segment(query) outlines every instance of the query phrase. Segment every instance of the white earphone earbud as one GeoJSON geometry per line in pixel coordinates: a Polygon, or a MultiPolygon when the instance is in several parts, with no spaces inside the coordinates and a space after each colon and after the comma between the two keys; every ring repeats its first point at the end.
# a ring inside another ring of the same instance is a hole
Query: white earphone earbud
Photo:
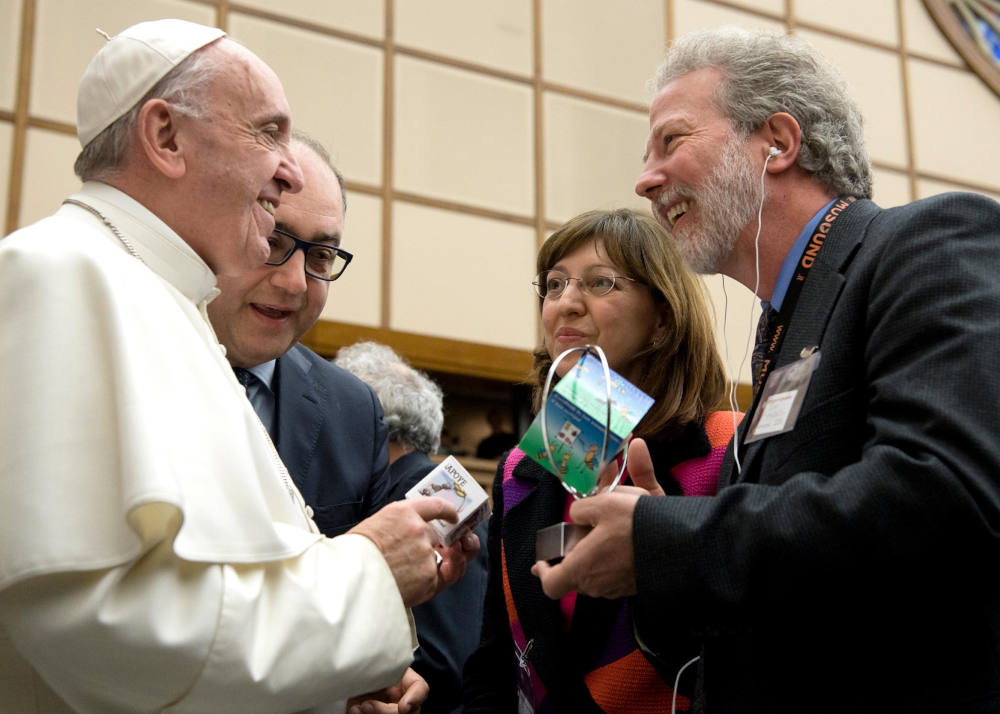
{"type": "Polygon", "coordinates": [[[772,158],[776,156],[782,152],[776,147],[772,146],[769,149],[769,153],[767,157],[772,158]]]}

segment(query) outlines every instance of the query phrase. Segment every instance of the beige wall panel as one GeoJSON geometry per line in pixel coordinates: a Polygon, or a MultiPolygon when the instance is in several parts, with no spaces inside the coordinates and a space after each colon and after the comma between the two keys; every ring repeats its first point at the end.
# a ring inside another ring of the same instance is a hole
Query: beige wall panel
{"type": "Polygon", "coordinates": [[[21,0],[0,0],[0,52],[0,109],[13,110],[15,105],[20,41],[21,0]]]}
{"type": "Polygon", "coordinates": [[[94,30],[98,27],[113,35],[138,22],[167,17],[174,17],[214,25],[216,16],[214,8],[198,3],[179,0],[86,0],[38,0],[33,57],[30,110],[33,115],[74,124],[76,120],[76,96],[79,79],[90,60],[105,42],[94,30]]]}
{"type": "Polygon", "coordinates": [[[861,109],[864,119],[865,136],[871,159],[902,166],[907,163],[900,61],[898,53],[879,49],[815,32],[801,31],[801,36],[815,46],[819,52],[838,68],[849,84],[849,92],[861,109]]]}
{"type": "Polygon", "coordinates": [[[608,2],[604,0],[546,0],[542,5],[542,73],[546,80],[595,93],[643,103],[650,101],[646,83],[662,58],[665,44],[663,10],[664,0],[630,0],[626,2],[608,2]]]}
{"type": "MultiPolygon", "coordinates": [[[[732,25],[781,33],[787,31],[783,20],[771,20],[760,16],[700,0],[674,0],[674,17],[675,21],[674,36],[676,37],[692,31],[727,25],[732,25]]],[[[755,7],[784,15],[784,0],[772,0],[768,2],[748,2],[742,3],[749,7],[755,7]],[[769,7],[757,7],[765,5],[769,7]]]]}
{"type": "Polygon", "coordinates": [[[273,68],[283,83],[293,114],[294,125],[313,135],[330,150],[336,165],[350,179],[373,184],[381,184],[383,92],[383,53],[379,50],[312,32],[235,13],[230,16],[230,30],[234,38],[245,44],[273,68]]]}
{"type": "Polygon", "coordinates": [[[405,0],[394,4],[395,38],[398,45],[416,48],[527,76],[532,74],[532,3],[528,0],[435,0],[431,2],[405,0]]]}
{"type": "Polygon", "coordinates": [[[919,198],[924,198],[942,193],[956,191],[980,193],[1000,202],[1000,191],[995,192],[983,191],[971,191],[968,187],[937,181],[926,179],[917,180],[917,190],[919,198]]]}
{"type": "Polygon", "coordinates": [[[873,200],[884,208],[903,205],[911,201],[909,176],[901,172],[884,169],[873,169],[873,200]]]}
{"type": "Polygon", "coordinates": [[[377,38],[384,37],[384,21],[385,9],[384,0],[283,0],[279,3],[269,0],[240,0],[240,4],[303,21],[377,38]]]}
{"type": "Polygon", "coordinates": [[[959,67],[963,66],[964,62],[935,24],[921,0],[903,0],[903,17],[906,47],[910,51],[917,52],[935,59],[952,64],[959,67]]]}
{"type": "Polygon", "coordinates": [[[760,304],[751,291],[733,279],[719,275],[710,275],[702,278],[708,290],[711,299],[717,346],[726,366],[728,379],[746,383],[751,383],[750,356],[752,351],[756,328],[760,313],[760,304]]]}
{"type": "MultiPolygon", "coordinates": [[[[785,15],[786,0],[723,0],[729,4],[743,6],[750,10],[754,10],[781,16],[785,15]]],[[[695,2],[714,2],[714,0],[695,0],[695,2]]]]}
{"type": "Polygon", "coordinates": [[[997,172],[1000,161],[1000,100],[975,74],[913,59],[909,64],[916,166],[919,170],[1000,189],[1000,177],[997,172]]]}
{"type": "Polygon", "coordinates": [[[562,222],[586,210],[627,206],[643,211],[649,211],[649,202],[635,195],[633,187],[641,169],[641,161],[649,126],[647,114],[594,104],[590,102],[549,92],[545,97],[544,112],[545,180],[547,219],[562,222]]]}
{"type": "Polygon", "coordinates": [[[899,37],[895,1],[849,0],[794,0],[794,15],[796,20],[813,24],[832,31],[855,36],[872,41],[897,46],[899,37]]]}
{"type": "MultiPolygon", "coordinates": [[[[0,218],[4,221],[0,228],[0,234],[2,234],[6,225],[7,207],[9,190],[10,162],[13,132],[13,125],[7,122],[0,122],[0,218]]],[[[0,711],[4,711],[1,706],[0,711]]]]}
{"type": "Polygon", "coordinates": [[[37,129],[29,129],[27,133],[25,167],[20,209],[19,226],[25,226],[51,214],[56,211],[64,198],[80,189],[80,182],[73,172],[72,167],[80,148],[76,137],[37,129]]]}
{"type": "Polygon", "coordinates": [[[535,256],[535,232],[528,227],[396,201],[393,210],[391,329],[520,349],[531,349],[535,346],[537,299],[530,284],[535,256]]]}
{"type": "Polygon", "coordinates": [[[394,185],[398,190],[529,216],[534,210],[534,189],[532,111],[532,91],[526,86],[406,57],[398,57],[395,74],[394,185]]]}
{"type": "Polygon", "coordinates": [[[346,272],[336,281],[331,284],[328,300],[321,317],[330,320],[379,327],[382,289],[381,280],[382,247],[381,242],[381,222],[382,200],[369,195],[349,191],[342,247],[352,253],[354,257],[346,272]]]}

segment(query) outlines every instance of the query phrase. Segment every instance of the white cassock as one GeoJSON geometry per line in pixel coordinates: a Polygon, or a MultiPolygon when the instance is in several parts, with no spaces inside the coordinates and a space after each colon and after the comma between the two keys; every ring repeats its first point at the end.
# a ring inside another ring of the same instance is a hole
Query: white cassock
{"type": "MultiPolygon", "coordinates": [[[[94,207],[118,228],[140,257],[133,257],[100,219],[74,204],[0,241],[0,481],[0,626],[41,677],[75,710],[95,712],[292,712],[397,683],[412,657],[415,635],[391,572],[376,546],[362,535],[323,538],[307,514],[303,502],[231,370],[207,320],[205,305],[218,293],[212,271],[172,230],[137,202],[107,185],[89,182],[73,198],[94,207]]],[[[10,672],[0,674],[0,703],[19,702],[34,685],[10,672]]],[[[0,666],[14,661],[12,653],[0,651],[0,666]]]]}

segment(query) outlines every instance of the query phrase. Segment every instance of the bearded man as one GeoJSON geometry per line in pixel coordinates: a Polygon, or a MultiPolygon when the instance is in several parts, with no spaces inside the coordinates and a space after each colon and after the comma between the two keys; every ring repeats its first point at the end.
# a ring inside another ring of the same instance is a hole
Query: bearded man
{"type": "MultiPolygon", "coordinates": [[[[551,598],[575,589],[592,596],[633,596],[632,613],[639,640],[652,661],[679,631],[702,638],[702,655],[671,675],[696,678],[699,692],[692,710],[731,713],[919,712],[982,713],[1000,711],[1000,583],[994,563],[1000,550],[1000,446],[994,416],[1000,395],[996,356],[1000,343],[1000,205],[982,196],[955,192],[884,210],[870,200],[872,179],[859,113],[834,69],[800,38],[719,28],[683,37],[671,47],[656,76],[645,162],[636,186],[696,271],[723,273],[754,291],[764,303],[755,362],[755,397],[723,464],[718,496],[685,499],[614,493],[584,499],[571,508],[572,519],[595,527],[557,566],[539,562],[534,568],[551,598]]],[[[628,461],[630,471],[652,468],[640,459],[628,461]]]]}

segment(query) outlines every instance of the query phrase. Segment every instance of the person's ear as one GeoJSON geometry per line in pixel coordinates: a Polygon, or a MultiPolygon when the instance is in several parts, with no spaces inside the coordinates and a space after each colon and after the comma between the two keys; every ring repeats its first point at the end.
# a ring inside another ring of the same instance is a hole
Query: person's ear
{"type": "Polygon", "coordinates": [[[783,170],[795,164],[801,144],[801,129],[796,119],[790,114],[783,112],[772,114],[759,131],[765,143],[765,149],[770,157],[767,163],[768,170],[772,172],[783,170]]]}
{"type": "Polygon", "coordinates": [[[659,317],[652,335],[651,345],[655,348],[658,348],[666,337],[668,325],[669,313],[670,312],[666,303],[661,303],[657,305],[659,317]]]}
{"type": "Polygon", "coordinates": [[[168,178],[174,179],[181,178],[186,172],[186,159],[182,144],[178,139],[180,114],[172,105],[162,99],[153,99],[148,101],[140,108],[137,122],[138,140],[138,148],[151,166],[168,178]]]}

